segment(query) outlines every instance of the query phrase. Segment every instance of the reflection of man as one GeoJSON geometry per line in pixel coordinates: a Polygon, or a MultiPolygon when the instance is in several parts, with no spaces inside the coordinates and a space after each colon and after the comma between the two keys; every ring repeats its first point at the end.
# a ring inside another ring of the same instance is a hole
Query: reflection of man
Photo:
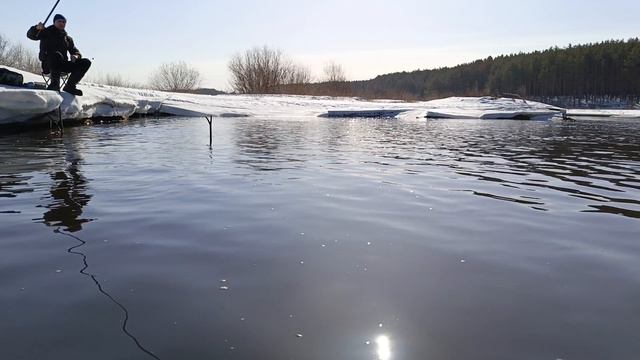
{"type": "Polygon", "coordinates": [[[80,218],[83,212],[83,207],[88,204],[92,196],[86,193],[86,180],[80,172],[75,162],[70,165],[67,171],[54,172],[51,176],[54,182],[50,191],[53,202],[47,206],[48,210],[44,214],[43,219],[45,223],[50,226],[66,226],[66,231],[73,232],[82,230],[82,224],[92,221],[89,219],[84,219],[80,218]]]}
{"type": "Polygon", "coordinates": [[[66,25],[66,18],[58,13],[54,18],[54,25],[45,28],[44,24],[40,23],[30,28],[27,34],[28,38],[35,41],[40,41],[40,51],[39,58],[43,64],[43,72],[47,74],[50,70],[50,77],[51,81],[48,90],[60,91],[60,79],[62,71],[71,74],[64,89],[64,91],[77,96],[83,96],[82,91],[78,90],[76,86],[84,76],[91,66],[91,61],[87,59],[82,58],[80,51],[76,48],[72,38],[68,36],[65,29],[66,25]]]}

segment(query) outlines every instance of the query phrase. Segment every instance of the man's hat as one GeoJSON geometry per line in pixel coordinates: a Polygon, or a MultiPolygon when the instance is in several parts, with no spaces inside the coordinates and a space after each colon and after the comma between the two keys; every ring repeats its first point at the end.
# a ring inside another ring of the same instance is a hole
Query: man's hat
{"type": "Polygon", "coordinates": [[[62,20],[66,22],[66,18],[62,15],[60,14],[56,14],[53,19],[54,23],[59,20],[62,20]]]}

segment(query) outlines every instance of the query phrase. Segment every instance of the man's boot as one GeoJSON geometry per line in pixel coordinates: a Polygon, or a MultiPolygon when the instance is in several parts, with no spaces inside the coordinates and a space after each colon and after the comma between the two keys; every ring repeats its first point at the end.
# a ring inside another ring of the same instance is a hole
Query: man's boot
{"type": "Polygon", "coordinates": [[[83,92],[75,87],[84,76],[90,67],[92,63],[87,59],[78,59],[74,65],[74,69],[71,74],[63,91],[67,92],[76,96],[82,96],[83,92]]]}
{"type": "Polygon", "coordinates": [[[83,95],[82,91],[76,88],[77,83],[78,83],[82,76],[77,70],[76,71],[75,69],[69,77],[65,86],[63,90],[66,92],[76,96],[81,96],[83,95]]]}
{"type": "Polygon", "coordinates": [[[66,92],[71,94],[75,96],[83,96],[83,92],[81,90],[77,89],[75,85],[73,85],[67,84],[64,88],[63,90],[66,92]]]}

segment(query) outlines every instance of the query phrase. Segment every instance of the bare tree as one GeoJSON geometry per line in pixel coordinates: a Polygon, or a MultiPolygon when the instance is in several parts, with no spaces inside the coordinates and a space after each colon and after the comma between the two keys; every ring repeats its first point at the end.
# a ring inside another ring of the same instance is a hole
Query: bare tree
{"type": "Polygon", "coordinates": [[[39,75],[42,71],[42,63],[35,52],[26,48],[20,44],[14,46],[14,50],[18,59],[16,68],[39,75]]]}
{"type": "Polygon", "coordinates": [[[284,55],[282,51],[265,46],[253,48],[233,56],[228,66],[232,76],[230,85],[235,92],[246,94],[270,94],[283,92],[290,87],[286,87],[293,84],[300,85],[311,83],[311,73],[308,68],[297,64],[284,55]]]}
{"type": "Polygon", "coordinates": [[[20,45],[11,44],[6,50],[4,56],[3,63],[8,66],[12,67],[17,68],[19,67],[21,62],[24,57],[24,53],[26,49],[20,45]]]}
{"type": "Polygon", "coordinates": [[[347,80],[343,66],[332,61],[325,64],[324,69],[324,75],[325,89],[328,90],[328,95],[337,96],[346,96],[350,94],[350,85],[347,80]]]}
{"type": "Polygon", "coordinates": [[[286,84],[300,84],[304,85],[312,82],[312,77],[311,72],[309,68],[305,66],[296,64],[292,64],[290,68],[289,75],[288,79],[286,79],[286,84]]]}
{"type": "Polygon", "coordinates": [[[129,87],[129,81],[125,80],[120,74],[106,74],[103,78],[101,83],[105,85],[119,87],[129,87]]]}
{"type": "Polygon", "coordinates": [[[310,94],[310,85],[313,79],[311,74],[311,70],[307,67],[302,65],[296,64],[292,64],[289,69],[288,75],[284,82],[280,87],[280,93],[297,94],[301,95],[304,94],[310,94]]]}
{"type": "Polygon", "coordinates": [[[231,86],[236,92],[243,93],[272,93],[276,92],[278,87],[283,83],[287,75],[288,60],[284,58],[282,51],[265,47],[257,47],[246,51],[242,54],[236,54],[231,60],[228,67],[232,74],[231,86]]]}
{"type": "Polygon", "coordinates": [[[128,88],[142,89],[149,88],[142,84],[138,83],[127,78],[117,73],[109,73],[105,75],[101,74],[96,74],[94,73],[87,78],[87,82],[88,82],[110,86],[128,88]]]}
{"type": "Polygon", "coordinates": [[[28,49],[19,43],[13,43],[1,35],[0,36],[0,65],[3,65],[34,73],[38,73],[41,72],[41,64],[34,52],[28,49]]]}
{"type": "Polygon", "coordinates": [[[325,64],[324,69],[324,81],[332,83],[341,82],[346,82],[347,80],[343,66],[333,61],[332,61],[325,64]]]}
{"type": "Polygon", "coordinates": [[[5,62],[5,54],[10,44],[8,39],[4,38],[1,33],[0,36],[0,64],[4,64],[5,62]]]}
{"type": "Polygon", "coordinates": [[[188,65],[184,62],[175,62],[161,65],[159,69],[151,76],[150,81],[151,88],[163,91],[184,92],[196,89],[202,83],[202,76],[200,72],[193,67],[188,65]]]}

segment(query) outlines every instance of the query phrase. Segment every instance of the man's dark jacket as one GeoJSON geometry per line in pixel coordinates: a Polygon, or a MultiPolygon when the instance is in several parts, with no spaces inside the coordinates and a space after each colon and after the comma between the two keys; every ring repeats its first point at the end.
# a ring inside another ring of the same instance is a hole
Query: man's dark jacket
{"type": "Polygon", "coordinates": [[[27,37],[32,40],[36,41],[40,40],[40,50],[39,59],[44,62],[47,58],[48,55],[58,52],[62,55],[65,60],[69,61],[68,52],[72,55],[76,55],[81,58],[81,52],[76,48],[72,38],[68,36],[66,31],[57,29],[54,25],[52,25],[39,32],[35,26],[31,27],[27,33],[27,37]]]}

